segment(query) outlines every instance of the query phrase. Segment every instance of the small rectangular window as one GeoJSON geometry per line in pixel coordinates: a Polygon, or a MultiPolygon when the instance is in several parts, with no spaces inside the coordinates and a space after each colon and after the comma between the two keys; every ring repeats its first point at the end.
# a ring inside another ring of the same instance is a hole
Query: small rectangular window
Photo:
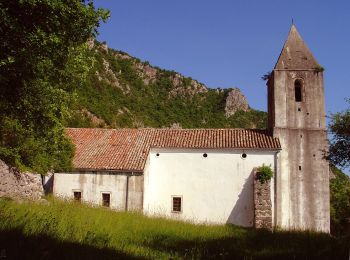
{"type": "Polygon", "coordinates": [[[81,192],[79,191],[75,191],[73,192],[74,198],[75,201],[79,201],[80,203],[81,199],[81,192]]]}
{"type": "Polygon", "coordinates": [[[110,207],[110,193],[102,193],[102,206],[106,207],[110,207]]]}
{"type": "Polygon", "coordinates": [[[301,102],[302,100],[301,88],[299,87],[297,88],[295,88],[295,101],[297,102],[301,102]]]}
{"type": "Polygon", "coordinates": [[[294,84],[295,90],[295,101],[298,102],[302,102],[303,97],[302,96],[302,82],[300,80],[296,80],[294,84]]]}
{"type": "Polygon", "coordinates": [[[182,212],[182,197],[178,196],[172,196],[172,212],[182,212]]]}

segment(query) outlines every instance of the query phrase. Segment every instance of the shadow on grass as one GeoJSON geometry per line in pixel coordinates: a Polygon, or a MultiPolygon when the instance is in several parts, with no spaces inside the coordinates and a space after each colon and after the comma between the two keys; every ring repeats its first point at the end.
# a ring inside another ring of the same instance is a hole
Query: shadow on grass
{"type": "MultiPolygon", "coordinates": [[[[165,253],[169,258],[192,259],[338,259],[349,259],[349,238],[341,239],[336,239],[326,234],[303,232],[286,232],[278,231],[273,233],[265,230],[259,230],[249,229],[245,232],[237,233],[237,228],[232,225],[232,234],[224,238],[216,239],[208,239],[188,240],[174,236],[168,236],[161,233],[155,234],[153,238],[140,246],[165,253]]],[[[83,244],[61,241],[52,238],[47,236],[24,236],[20,230],[8,230],[6,231],[0,231],[0,259],[95,259],[137,259],[137,258],[122,252],[108,248],[99,248],[83,244]]]]}
{"type": "Polygon", "coordinates": [[[47,236],[24,236],[20,230],[9,230],[5,231],[0,231],[0,259],[78,259],[138,259],[121,252],[107,248],[97,248],[91,246],[57,240],[47,236]]]}
{"type": "Polygon", "coordinates": [[[307,232],[286,232],[280,231],[272,232],[265,230],[257,230],[251,229],[246,233],[238,237],[234,235],[224,238],[201,241],[174,240],[166,237],[159,237],[146,246],[164,252],[173,252],[185,258],[206,259],[300,259],[349,259],[349,248],[350,244],[348,239],[336,239],[326,234],[307,232]]]}

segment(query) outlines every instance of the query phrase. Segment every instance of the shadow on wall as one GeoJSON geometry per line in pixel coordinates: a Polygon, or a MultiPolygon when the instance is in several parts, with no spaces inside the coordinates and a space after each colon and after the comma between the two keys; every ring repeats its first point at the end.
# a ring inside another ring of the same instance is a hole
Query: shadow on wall
{"type": "Polygon", "coordinates": [[[253,227],[254,217],[254,201],[253,186],[253,182],[254,170],[252,170],[245,182],[241,191],[239,195],[238,194],[238,199],[230,214],[228,219],[225,223],[248,227],[253,227]]]}
{"type": "Polygon", "coordinates": [[[42,176],[42,183],[45,195],[51,194],[53,191],[54,178],[54,174],[52,174],[48,173],[48,175],[42,176]]]}

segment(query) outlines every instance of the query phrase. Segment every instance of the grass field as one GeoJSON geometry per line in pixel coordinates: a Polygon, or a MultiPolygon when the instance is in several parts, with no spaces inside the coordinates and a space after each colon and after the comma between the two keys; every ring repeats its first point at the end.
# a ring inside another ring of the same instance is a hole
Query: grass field
{"type": "Polygon", "coordinates": [[[349,247],[347,238],[337,239],[325,234],[306,232],[287,232],[277,231],[273,232],[242,228],[231,225],[210,226],[206,225],[197,225],[158,218],[149,218],[137,213],[114,212],[103,208],[92,208],[87,205],[50,199],[48,204],[43,204],[27,202],[19,203],[6,199],[0,199],[0,258],[6,256],[7,259],[129,259],[140,258],[163,259],[180,259],[184,258],[205,259],[211,258],[226,259],[348,259],[348,253],[349,247]]]}

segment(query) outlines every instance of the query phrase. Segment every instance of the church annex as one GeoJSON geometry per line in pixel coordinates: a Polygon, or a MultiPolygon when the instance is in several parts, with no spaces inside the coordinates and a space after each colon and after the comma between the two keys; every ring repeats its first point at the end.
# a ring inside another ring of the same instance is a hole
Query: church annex
{"type": "Polygon", "coordinates": [[[248,227],[257,225],[257,217],[268,223],[267,228],[279,227],[285,229],[307,229],[328,232],[330,227],[329,212],[329,169],[328,162],[324,157],[328,147],[325,119],[323,75],[322,69],[311,53],[293,25],[275,67],[268,80],[268,130],[244,129],[67,129],[67,133],[76,147],[76,152],[73,162],[75,171],[64,173],[54,173],[53,195],[79,200],[120,210],[137,210],[149,215],[162,216],[202,223],[230,223],[248,227]],[[256,168],[263,165],[271,166],[275,174],[267,188],[257,187],[255,179],[256,168]],[[263,190],[265,199],[258,198],[263,190]]]}

